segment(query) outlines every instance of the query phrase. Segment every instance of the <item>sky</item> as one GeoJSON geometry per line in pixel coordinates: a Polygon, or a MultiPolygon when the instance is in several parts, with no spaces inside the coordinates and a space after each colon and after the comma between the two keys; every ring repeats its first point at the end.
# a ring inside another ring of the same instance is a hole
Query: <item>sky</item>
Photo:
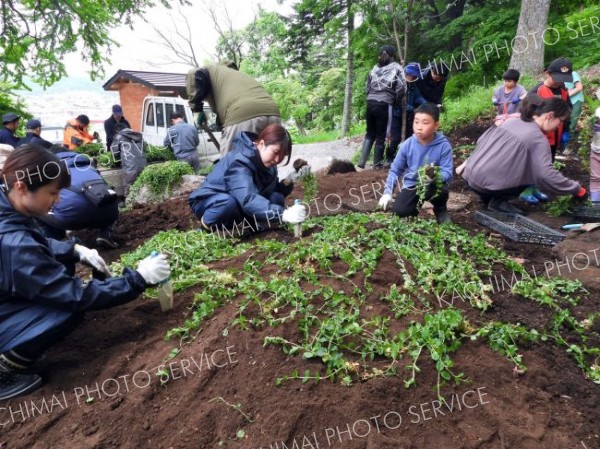
{"type": "MultiPolygon", "coordinates": [[[[173,64],[165,64],[165,57],[169,53],[167,49],[151,41],[158,41],[154,27],[158,27],[166,33],[172,33],[179,28],[183,32],[187,32],[176,8],[170,10],[160,5],[146,12],[146,23],[141,19],[136,19],[133,30],[126,26],[115,29],[110,34],[111,38],[119,42],[121,47],[112,48],[111,63],[105,65],[105,81],[119,70],[143,70],[173,72],[186,71],[189,67],[185,65],[173,64]]],[[[252,21],[258,9],[259,4],[266,10],[279,12],[288,15],[291,10],[290,6],[278,6],[276,0],[223,0],[219,1],[209,0],[192,0],[193,6],[180,8],[188,19],[192,29],[192,40],[200,63],[212,60],[218,37],[212,21],[205,11],[207,5],[214,4],[219,14],[223,17],[223,8],[227,8],[235,29],[243,28],[252,21]]],[[[70,77],[88,76],[89,67],[82,63],[78,53],[65,57],[66,67],[70,77]]]]}

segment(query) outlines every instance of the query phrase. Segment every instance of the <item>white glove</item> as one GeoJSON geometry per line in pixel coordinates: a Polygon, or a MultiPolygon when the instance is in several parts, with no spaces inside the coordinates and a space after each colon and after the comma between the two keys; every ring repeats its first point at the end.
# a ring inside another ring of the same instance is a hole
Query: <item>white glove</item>
{"type": "Polygon", "coordinates": [[[112,275],[107,265],[103,259],[99,254],[97,250],[88,248],[78,244],[74,244],[74,251],[78,256],[81,262],[86,264],[105,274],[110,277],[112,275]]]}
{"type": "Polygon", "coordinates": [[[296,179],[300,180],[301,179],[305,178],[306,176],[310,175],[311,171],[311,167],[309,165],[305,165],[299,169],[297,173],[296,179]]]}
{"type": "Polygon", "coordinates": [[[297,204],[290,207],[285,210],[282,215],[282,220],[285,222],[294,224],[298,223],[302,223],[307,218],[307,212],[305,207],[301,204],[297,204]]]}
{"type": "Polygon", "coordinates": [[[153,256],[149,256],[139,262],[137,269],[138,273],[142,276],[148,285],[156,285],[168,279],[170,275],[170,268],[165,254],[160,254],[153,256]]]}
{"type": "Polygon", "coordinates": [[[383,194],[378,203],[378,207],[382,208],[385,211],[388,205],[391,201],[392,199],[392,195],[390,194],[383,194]]]}

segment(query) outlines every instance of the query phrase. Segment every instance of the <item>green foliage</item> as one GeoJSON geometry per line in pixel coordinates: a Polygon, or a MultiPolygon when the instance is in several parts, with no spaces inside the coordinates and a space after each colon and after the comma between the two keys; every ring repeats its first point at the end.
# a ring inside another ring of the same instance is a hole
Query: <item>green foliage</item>
{"type": "Polygon", "coordinates": [[[179,161],[169,161],[163,163],[148,165],[138,177],[132,186],[130,192],[132,196],[144,186],[147,186],[153,194],[158,195],[166,192],[168,193],[174,184],[180,181],[184,175],[193,174],[193,170],[188,163],[179,161]]]}
{"type": "MultiPolygon", "coordinates": [[[[2,5],[3,16],[2,21],[3,32],[0,39],[0,46],[3,50],[0,67],[3,78],[22,87],[24,75],[33,77],[34,82],[43,86],[51,85],[67,74],[63,58],[68,53],[80,51],[83,63],[90,63],[90,74],[93,79],[103,74],[102,65],[109,61],[110,48],[117,43],[110,38],[110,29],[124,24],[132,27],[134,17],[143,15],[144,9],[154,7],[158,1],[152,0],[131,1],[109,0],[101,2],[93,0],[65,0],[60,2],[24,0],[11,1],[3,0],[2,5]]],[[[170,7],[171,2],[160,0],[161,5],[170,7]]],[[[182,4],[188,4],[188,0],[178,0],[182,4]]]]}
{"type": "Polygon", "coordinates": [[[148,163],[169,161],[176,160],[176,158],[172,150],[168,148],[163,146],[159,146],[148,144],[145,155],[148,163]]]}
{"type": "Polygon", "coordinates": [[[441,117],[441,128],[444,133],[448,134],[459,127],[472,123],[479,118],[491,118],[495,116],[495,112],[491,105],[491,100],[493,92],[493,87],[486,88],[478,86],[471,86],[464,95],[457,99],[448,99],[444,104],[444,111],[441,117]]]}
{"type": "Polygon", "coordinates": [[[554,200],[544,205],[544,207],[548,214],[556,217],[573,213],[575,205],[573,199],[573,195],[564,195],[558,197],[554,200]]]}
{"type": "Polygon", "coordinates": [[[95,157],[106,151],[105,145],[101,143],[87,143],[89,144],[81,145],[74,150],[78,153],[87,155],[90,157],[95,157]]]}
{"type": "Polygon", "coordinates": [[[341,68],[332,68],[321,73],[319,80],[313,92],[309,97],[309,102],[313,109],[318,112],[314,121],[315,125],[318,129],[328,130],[333,129],[340,125],[344,98],[345,70],[341,68]]]}
{"type": "Polygon", "coordinates": [[[300,181],[302,185],[304,197],[303,200],[306,204],[310,204],[315,197],[317,193],[318,187],[318,183],[317,178],[315,174],[311,172],[300,181]]]}
{"type": "Polygon", "coordinates": [[[567,11],[565,15],[558,16],[555,11],[551,11],[548,28],[552,27],[557,31],[552,31],[546,39],[549,43],[556,41],[555,45],[547,45],[545,61],[550,61],[558,57],[566,55],[572,60],[576,71],[599,62],[600,50],[600,31],[598,31],[598,19],[600,15],[600,6],[596,4],[583,8],[579,5],[567,11]]]}

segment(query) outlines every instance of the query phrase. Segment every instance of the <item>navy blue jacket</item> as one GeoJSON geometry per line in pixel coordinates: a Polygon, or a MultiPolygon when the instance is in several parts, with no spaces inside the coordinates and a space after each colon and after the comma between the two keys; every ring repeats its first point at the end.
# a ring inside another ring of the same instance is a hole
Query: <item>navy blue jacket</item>
{"type": "MultiPolygon", "coordinates": [[[[94,206],[82,193],[65,188],[60,191],[60,199],[54,206],[52,210],[55,219],[66,225],[66,229],[99,228],[103,228],[116,221],[118,217],[118,205],[117,201],[101,207],[94,206]]],[[[64,160],[71,175],[71,188],[81,189],[83,181],[102,179],[101,175],[91,164],[91,160],[88,156],[71,151],[66,151],[55,154],[60,159],[64,160]]]]}
{"type": "Polygon", "coordinates": [[[85,286],[80,278],[69,276],[61,260],[75,259],[73,242],[61,242],[51,239],[46,239],[34,220],[19,213],[11,205],[4,192],[0,191],[0,354],[32,339],[67,320],[75,312],[109,308],[134,300],[146,287],[145,281],[136,271],[125,269],[122,277],[114,277],[105,281],[91,280],[85,286]]]}
{"type": "Polygon", "coordinates": [[[7,128],[3,126],[0,129],[0,143],[3,144],[7,144],[12,146],[16,148],[16,145],[17,147],[19,141],[19,137],[15,136],[15,134],[7,128]]]}
{"type": "Polygon", "coordinates": [[[253,142],[257,138],[255,134],[244,132],[234,139],[231,151],[217,163],[200,188],[190,194],[189,199],[190,204],[206,199],[216,194],[226,193],[234,197],[245,215],[255,217],[259,221],[266,221],[283,213],[284,208],[278,204],[270,203],[268,199],[273,192],[278,192],[286,196],[290,194],[294,185],[286,186],[278,180],[277,167],[265,167],[253,142]]]}
{"type": "Polygon", "coordinates": [[[51,146],[52,148],[52,143],[42,138],[37,134],[33,132],[27,132],[25,137],[21,138],[18,142],[18,146],[29,144],[36,144],[40,145],[48,150],[51,146]]]}

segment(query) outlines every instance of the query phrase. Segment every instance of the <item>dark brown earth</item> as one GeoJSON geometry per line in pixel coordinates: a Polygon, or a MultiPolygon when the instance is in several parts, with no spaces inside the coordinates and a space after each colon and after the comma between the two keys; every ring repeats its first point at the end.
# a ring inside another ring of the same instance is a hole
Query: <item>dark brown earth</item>
{"type": "MultiPolygon", "coordinates": [[[[185,321],[195,290],[175,297],[175,309],[164,315],[155,302],[141,299],[112,310],[88,313],[82,326],[50,351],[42,365],[47,378],[43,388],[23,398],[1,404],[0,448],[175,448],[346,448],[377,449],[422,448],[567,449],[600,448],[598,421],[600,417],[599,386],[588,381],[564,349],[543,342],[522,346],[527,373],[514,376],[512,364],[478,341],[465,344],[453,356],[456,366],[471,382],[443,388],[447,400],[455,399],[452,412],[435,402],[436,373],[431,361],[424,363],[415,388],[405,389],[401,377],[376,378],[346,387],[328,381],[313,383],[287,382],[276,388],[274,379],[296,368],[303,370],[318,363],[284,355],[279,348],[263,347],[264,332],[244,332],[232,325],[225,337],[223,332],[237,312],[235,303],[227,304],[205,323],[201,333],[174,360],[174,379],[162,387],[153,374],[178,342],[164,342],[164,333],[185,321]],[[44,399],[48,404],[43,413],[32,411],[33,406],[41,409],[44,399]],[[88,394],[95,398],[90,404],[83,401],[88,394]],[[245,437],[235,438],[241,428],[245,437]]],[[[191,229],[198,225],[183,197],[157,205],[138,207],[122,215],[115,234],[122,247],[102,254],[112,261],[122,252],[134,249],[161,229],[191,229]]],[[[318,197],[311,206],[311,213],[371,212],[375,207],[386,171],[367,171],[319,177],[318,197]]],[[[467,208],[453,215],[453,220],[472,232],[485,232],[512,257],[525,259],[525,265],[543,271],[546,263],[594,250],[600,247],[600,232],[569,238],[555,248],[510,242],[477,224],[474,216],[478,206],[475,197],[467,208]]],[[[548,319],[538,308],[503,290],[493,296],[492,318],[537,327],[548,319]]],[[[581,270],[562,270],[567,276],[581,279],[589,290],[586,311],[600,310],[599,270],[595,262],[581,270]]],[[[397,281],[399,275],[384,253],[372,282],[380,288],[397,281]]],[[[472,143],[487,124],[476,124],[453,136],[453,143],[472,143]]],[[[549,217],[538,208],[528,207],[531,217],[556,229],[570,219],[549,217]]],[[[576,163],[569,163],[568,172],[583,182],[586,176],[576,163]]],[[[282,230],[260,234],[260,238],[290,238],[282,230]]],[[[450,189],[470,195],[461,179],[455,179],[450,189]]],[[[467,306],[468,319],[476,322],[480,316],[467,306]]],[[[242,267],[244,255],[228,265],[242,267]]],[[[81,233],[83,240],[93,238],[91,234],[81,233]]]]}

